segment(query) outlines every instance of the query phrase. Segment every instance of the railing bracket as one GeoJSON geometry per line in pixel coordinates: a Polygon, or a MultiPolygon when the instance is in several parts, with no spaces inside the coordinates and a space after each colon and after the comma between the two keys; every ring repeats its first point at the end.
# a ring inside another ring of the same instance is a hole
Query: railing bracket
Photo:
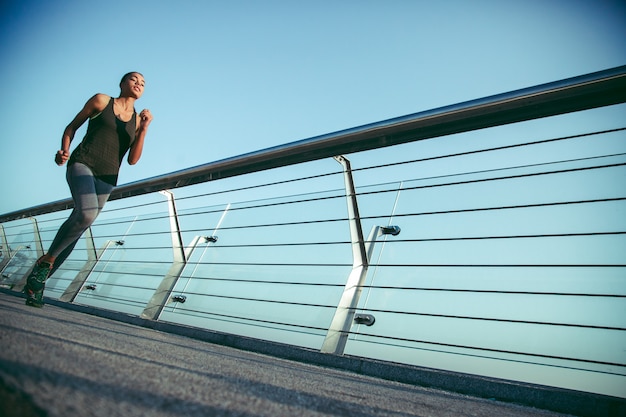
{"type": "Polygon", "coordinates": [[[396,236],[400,234],[401,230],[399,226],[385,226],[381,227],[381,233],[384,235],[391,234],[392,236],[396,236]]]}
{"type": "Polygon", "coordinates": [[[369,314],[355,314],[354,318],[354,322],[358,324],[362,324],[368,326],[372,326],[375,322],[375,318],[373,315],[369,314]]]}
{"type": "Polygon", "coordinates": [[[186,299],[186,296],[182,295],[175,295],[171,297],[172,301],[175,302],[185,303],[186,299]]]}

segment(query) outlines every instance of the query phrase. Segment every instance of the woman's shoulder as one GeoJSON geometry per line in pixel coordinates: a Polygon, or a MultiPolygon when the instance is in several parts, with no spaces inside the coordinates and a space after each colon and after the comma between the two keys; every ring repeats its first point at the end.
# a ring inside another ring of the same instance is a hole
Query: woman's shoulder
{"type": "Polygon", "coordinates": [[[101,113],[107,106],[111,100],[111,97],[105,94],[97,93],[88,100],[84,107],[84,109],[90,117],[92,117],[97,114],[101,113]]]}
{"type": "Polygon", "coordinates": [[[111,96],[104,94],[100,93],[96,93],[95,95],[91,97],[89,101],[101,108],[101,110],[105,108],[107,104],[111,101],[111,96]]]}
{"type": "Polygon", "coordinates": [[[80,127],[87,119],[92,118],[102,112],[107,106],[111,99],[110,96],[103,94],[96,94],[90,98],[89,98],[75,118],[72,122],[76,128],[80,127]]]}

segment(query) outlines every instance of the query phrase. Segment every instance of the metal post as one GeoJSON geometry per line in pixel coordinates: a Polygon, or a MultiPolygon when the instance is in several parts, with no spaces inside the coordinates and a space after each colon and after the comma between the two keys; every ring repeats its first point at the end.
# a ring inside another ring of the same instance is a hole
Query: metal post
{"type": "Polygon", "coordinates": [[[364,240],[356,193],[350,162],[344,156],[338,156],[334,158],[344,167],[344,178],[348,210],[353,259],[353,266],[348,278],[341,298],[320,352],[342,355],[344,352],[352,324],[355,320],[359,323],[370,325],[374,324],[374,317],[370,315],[354,316],[358,305],[376,240],[379,236],[391,234],[396,237],[400,232],[400,228],[396,226],[373,226],[367,240],[364,240]]]}
{"type": "Polygon", "coordinates": [[[185,263],[186,259],[182,235],[180,228],[174,197],[173,193],[167,190],[158,191],[167,198],[169,215],[171,236],[172,242],[174,261],[177,262],[181,262],[185,263]]]}
{"type": "MultiPolygon", "coordinates": [[[[184,246],[175,204],[174,194],[166,189],[159,192],[166,197],[168,206],[173,254],[173,263],[143,311],[140,317],[152,320],[158,319],[171,294],[186,264],[187,256],[184,249],[184,246]]],[[[192,252],[195,245],[190,248],[190,253],[192,252]]],[[[197,238],[193,242],[197,244],[197,238]]]]}
{"type": "Polygon", "coordinates": [[[22,288],[26,283],[28,277],[34,268],[38,259],[44,255],[43,245],[40,232],[37,221],[34,217],[30,217],[33,227],[33,237],[35,246],[36,254],[36,259],[33,263],[31,267],[29,267],[25,275],[21,279],[17,281],[14,287],[22,288]]]}
{"type": "Polygon", "coordinates": [[[104,244],[102,248],[96,251],[93,236],[91,232],[91,228],[88,228],[85,233],[87,252],[88,259],[74,279],[59,298],[60,301],[69,302],[73,302],[97,264],[99,260],[108,248],[114,241],[109,240],[104,244]]]}
{"type": "Polygon", "coordinates": [[[33,217],[30,218],[30,219],[33,225],[33,234],[36,251],[37,259],[44,255],[44,251],[40,232],[37,220],[33,217]]]}
{"type": "Polygon", "coordinates": [[[140,317],[152,320],[157,320],[166,304],[168,303],[172,292],[178,281],[186,265],[188,260],[201,239],[205,239],[207,243],[216,241],[216,238],[207,238],[196,236],[188,248],[184,248],[182,236],[175,204],[174,195],[172,192],[165,190],[159,192],[167,197],[170,221],[170,225],[173,253],[173,263],[143,311],[140,317]]]}
{"type": "MultiPolygon", "coordinates": [[[[207,244],[216,242],[218,237],[212,236],[196,236],[188,247],[184,249],[182,235],[175,205],[174,194],[166,190],[160,192],[167,197],[170,217],[170,226],[174,259],[170,268],[151,298],[141,315],[142,318],[153,320],[157,320],[162,312],[165,306],[170,300],[171,294],[177,283],[185,267],[193,252],[203,238],[207,244]]],[[[218,229],[230,206],[229,204],[221,217],[217,226],[214,230],[218,229]]]]}
{"type": "Polygon", "coordinates": [[[351,243],[352,243],[353,265],[349,275],[341,298],[321,349],[323,353],[343,354],[358,302],[367,273],[368,265],[368,260],[358,207],[355,188],[349,160],[342,156],[336,156],[335,160],[343,166],[349,220],[351,243]]]}
{"type": "Polygon", "coordinates": [[[0,272],[4,270],[5,267],[9,262],[12,256],[6,237],[6,234],[3,226],[0,224],[0,251],[2,255],[2,259],[0,262],[0,272]]]}

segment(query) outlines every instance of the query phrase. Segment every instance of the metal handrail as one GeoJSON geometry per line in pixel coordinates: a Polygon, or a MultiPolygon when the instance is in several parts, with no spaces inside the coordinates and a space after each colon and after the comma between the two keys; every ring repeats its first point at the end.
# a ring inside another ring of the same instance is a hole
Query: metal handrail
{"type": "MultiPolygon", "coordinates": [[[[111,201],[215,180],[345,154],[380,148],[457,133],[612,105],[626,102],[626,65],[601,71],[510,92],[403,116],[285,144],[122,185],[116,188],[110,196],[111,201]]],[[[65,199],[0,215],[0,223],[73,208],[72,199],[65,199]]]]}

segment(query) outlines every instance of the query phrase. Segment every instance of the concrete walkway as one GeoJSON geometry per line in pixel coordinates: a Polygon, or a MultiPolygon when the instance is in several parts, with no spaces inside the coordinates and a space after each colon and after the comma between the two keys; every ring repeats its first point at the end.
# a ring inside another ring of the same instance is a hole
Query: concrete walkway
{"type": "Polygon", "coordinates": [[[343,371],[290,361],[204,342],[86,314],[48,304],[42,309],[26,307],[23,299],[0,292],[0,415],[5,416],[111,417],[118,416],[175,416],[180,417],[203,416],[298,416],[402,417],[407,416],[541,416],[545,417],[563,415],[550,412],[383,380],[343,371]]]}

